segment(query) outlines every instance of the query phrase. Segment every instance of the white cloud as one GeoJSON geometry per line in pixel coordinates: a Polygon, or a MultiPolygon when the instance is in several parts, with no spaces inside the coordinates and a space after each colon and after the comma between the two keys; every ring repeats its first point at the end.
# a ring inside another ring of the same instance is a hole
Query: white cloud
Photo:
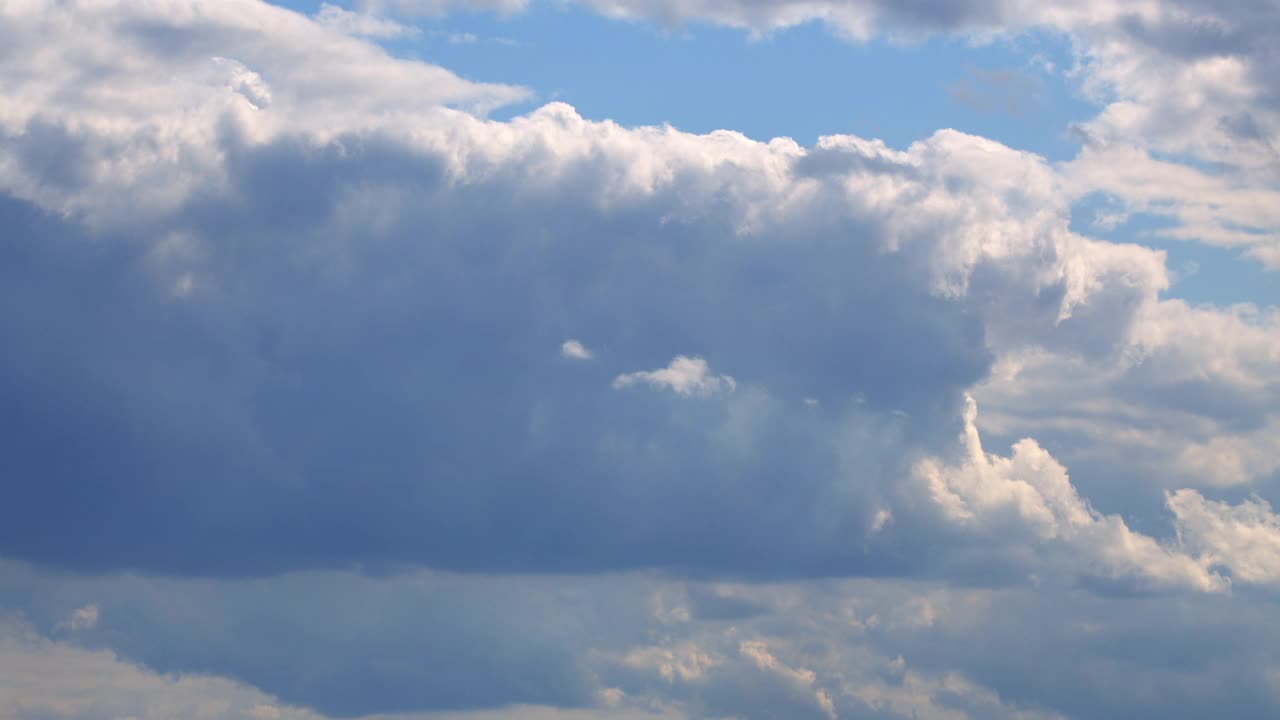
{"type": "Polygon", "coordinates": [[[315,15],[317,22],[321,25],[349,35],[382,38],[394,38],[409,37],[420,34],[421,30],[416,27],[403,24],[391,19],[359,12],[354,12],[326,2],[321,4],[319,11],[315,15]]]}
{"type": "Polygon", "coordinates": [[[701,357],[687,357],[682,355],[675,357],[667,367],[649,371],[640,371],[618,375],[613,382],[613,388],[620,389],[639,384],[647,384],[656,389],[668,389],[680,395],[706,397],[722,391],[733,392],[736,388],[736,383],[733,377],[726,375],[719,376],[711,374],[707,362],[701,357]]]}
{"type": "Polygon", "coordinates": [[[1123,203],[1122,219],[1134,213],[1145,213],[1177,221],[1172,227],[1153,232],[1158,236],[1238,249],[1272,270],[1280,270],[1280,192],[1266,185],[1250,186],[1231,174],[1213,174],[1179,163],[1154,159],[1146,150],[1130,145],[1100,146],[1086,145],[1075,159],[1063,166],[1070,192],[1080,197],[1097,192],[1106,193],[1123,203]]]}
{"type": "Polygon", "coordinates": [[[1253,431],[1244,433],[1228,433],[1183,445],[1175,455],[1176,463],[1182,470],[1183,474],[1196,478],[1200,484],[1227,486],[1252,484],[1275,474],[1280,468],[1280,419],[1275,419],[1253,431]]]}
{"type": "Polygon", "coordinates": [[[1238,581],[1248,583],[1280,584],[1280,519],[1265,500],[1258,499],[1246,500],[1236,505],[1207,500],[1194,490],[1184,489],[1168,495],[1168,508],[1174,513],[1179,537],[1188,550],[1198,555],[1206,565],[1224,568],[1238,581]]]}
{"type": "Polygon", "coordinates": [[[1149,303],[1138,312],[1124,342],[1114,352],[1093,357],[1035,347],[1003,355],[989,378],[973,391],[984,408],[979,423],[987,433],[1001,435],[1030,434],[1052,444],[1069,465],[1107,473],[1118,482],[1166,489],[1263,484],[1279,467],[1274,429],[1280,418],[1280,313],[1243,304],[1227,308],[1194,307],[1176,299],[1149,303]]]}
{"type": "Polygon", "coordinates": [[[66,212],[84,210],[97,219],[116,211],[125,220],[124,206],[143,212],[178,207],[195,189],[216,187],[224,168],[217,146],[219,130],[229,122],[253,138],[264,139],[284,128],[299,129],[305,125],[320,138],[371,118],[423,113],[446,104],[479,112],[528,97],[523,88],[469,82],[438,66],[393,58],[380,48],[289,10],[250,0],[167,0],[151,3],[54,2],[35,0],[0,7],[0,45],[9,49],[0,60],[6,81],[0,112],[0,141],[9,160],[0,165],[0,187],[18,196],[66,212]],[[33,174],[30,164],[12,162],[15,143],[31,143],[33,128],[74,134],[77,140],[65,139],[79,154],[56,156],[75,165],[44,168],[59,173],[60,183],[33,174]],[[100,61],[113,68],[109,84],[81,73],[84,66],[100,61]],[[118,184],[128,200],[110,189],[118,184]],[[163,66],[163,74],[142,70],[163,66]]]}
{"type": "Polygon", "coordinates": [[[570,339],[565,341],[561,346],[561,356],[569,359],[580,360],[589,360],[593,358],[593,353],[589,350],[579,341],[574,339],[570,339]]]}
{"type": "MultiPolygon", "coordinates": [[[[609,17],[651,20],[667,25],[708,23],[740,28],[758,36],[815,21],[854,41],[886,35],[914,39],[931,33],[957,33],[979,43],[1051,29],[1069,36],[1076,63],[1064,71],[1101,109],[1096,117],[1074,127],[1087,141],[1073,173],[1078,192],[1107,191],[1125,199],[1128,211],[1153,211],[1178,220],[1163,235],[1239,249],[1271,269],[1280,269],[1280,221],[1275,216],[1275,182],[1280,176],[1280,107],[1269,81],[1280,71],[1269,40],[1280,27],[1280,16],[1264,3],[1221,4],[1198,0],[1132,3],[1118,0],[900,3],[881,0],[577,0],[579,4],[609,17]],[[1212,194],[1187,194],[1188,184],[1217,186],[1212,194]],[[1154,152],[1178,161],[1153,161],[1154,152]],[[1196,166],[1213,168],[1213,176],[1195,170],[1196,166]],[[1098,163],[1097,153],[1114,156],[1098,163]]],[[[445,2],[434,0],[405,0],[397,7],[438,13],[453,5],[512,12],[525,9],[525,1],[445,2]]]]}
{"type": "MultiPolygon", "coordinates": [[[[1172,513],[1178,542],[1162,543],[1129,529],[1120,517],[1098,513],[1078,496],[1063,467],[1033,440],[1025,439],[1015,444],[1010,458],[985,453],[978,435],[975,406],[971,403],[964,436],[965,457],[958,464],[944,465],[935,459],[926,459],[917,468],[918,476],[926,483],[935,504],[949,520],[978,532],[1002,523],[1001,515],[1006,513],[1041,542],[1053,541],[1069,548],[1074,557],[1067,572],[1099,572],[1114,578],[1127,577],[1146,578],[1161,586],[1182,586],[1204,591],[1226,591],[1232,582],[1251,584],[1280,583],[1280,520],[1265,500],[1254,498],[1235,505],[1206,499],[1197,491],[1186,488],[1167,493],[1167,507],[1172,513]]],[[[999,542],[1010,541],[997,535],[999,542]]]]}
{"type": "MultiPolygon", "coordinates": [[[[1065,546],[1071,555],[1067,573],[1099,573],[1106,578],[1138,578],[1165,587],[1184,587],[1202,591],[1219,592],[1228,590],[1231,582],[1209,569],[1207,559],[1188,556],[1130,529],[1121,517],[1096,512],[1080,497],[1072,485],[1065,468],[1033,440],[1025,439],[1015,443],[1011,457],[985,453],[978,433],[976,404],[970,399],[966,415],[963,442],[964,454],[957,464],[945,464],[935,459],[924,459],[916,468],[917,475],[926,485],[933,501],[949,521],[982,532],[994,527],[997,533],[1007,532],[1010,521],[1035,541],[1065,546]]],[[[1019,543],[1025,540],[998,533],[993,540],[998,543],[1019,543]]]]}

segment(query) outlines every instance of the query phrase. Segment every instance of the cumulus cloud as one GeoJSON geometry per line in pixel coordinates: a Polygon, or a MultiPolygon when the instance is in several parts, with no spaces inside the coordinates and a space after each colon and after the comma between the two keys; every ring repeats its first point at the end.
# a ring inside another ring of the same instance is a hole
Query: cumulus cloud
{"type": "Polygon", "coordinates": [[[0,143],[5,147],[5,191],[62,212],[87,211],[93,217],[130,214],[123,207],[175,209],[194,192],[223,180],[217,138],[240,113],[251,113],[255,120],[239,129],[271,134],[273,127],[309,125],[318,136],[347,127],[353,116],[414,113],[446,105],[481,111],[528,97],[525,90],[511,86],[468,82],[437,66],[393,59],[382,49],[290,11],[257,1],[209,2],[178,0],[143,4],[78,2],[60,3],[40,1],[0,7],[0,43],[7,49],[0,59],[7,77],[4,108],[0,110],[0,143]],[[81,72],[100,56],[112,69],[108,85],[81,72]],[[146,67],[165,67],[164,74],[144,72],[146,67]],[[118,181],[122,193],[109,190],[118,181]],[[55,45],[60,52],[39,51],[55,45]]]}
{"type": "MultiPolygon", "coordinates": [[[[399,60],[276,9],[257,9],[284,36],[325,40],[265,53],[238,19],[207,41],[260,77],[272,101],[251,113],[235,103],[172,117],[181,152],[154,152],[154,117],[169,117],[148,102],[104,104],[71,72],[27,74],[27,55],[6,56],[24,87],[58,96],[39,116],[14,116],[4,175],[6,223],[24,243],[7,247],[5,301],[31,308],[39,326],[7,318],[5,382],[20,400],[8,415],[9,470],[27,478],[61,445],[59,466],[22,486],[3,540],[7,552],[51,563],[238,574],[359,562],[418,563],[451,568],[597,569],[658,565],[765,573],[846,570],[886,562],[842,541],[876,524],[877,497],[905,467],[904,432],[923,440],[949,430],[962,390],[985,374],[995,351],[1032,342],[1093,354],[1110,352],[1166,281],[1159,255],[1090,241],[1067,232],[1055,173],[1041,158],[948,130],[901,151],[857,138],[831,136],[809,150],[784,139],[762,144],[728,131],[702,136],[586,120],[561,103],[500,123],[443,107],[449,98],[396,93],[401,76],[461,83],[439,69],[399,60]],[[571,332],[591,338],[627,362],[675,362],[622,379],[706,397],[695,417],[536,359],[571,332]],[[356,87],[297,75],[298,58],[339,48],[388,82],[356,87]],[[79,148],[70,168],[104,157],[140,170],[58,181],[59,166],[28,160],[44,138],[47,146],[79,148]],[[27,527],[30,518],[95,527],[101,541],[92,555],[27,527]],[[783,504],[758,491],[804,468],[783,504]],[[87,311],[48,289],[70,284],[93,299],[87,311]],[[357,546],[336,546],[328,539],[339,526],[368,538],[357,546]],[[734,379],[711,372],[699,356],[732,366],[734,379]],[[544,499],[577,496],[584,514],[544,499]],[[746,500],[738,507],[719,502],[729,486],[746,500]],[[751,322],[724,323],[727,302],[751,322]],[[673,500],[693,510],[677,517],[662,510],[673,500]],[[805,396],[821,402],[821,414],[802,407],[805,396]],[[730,394],[739,377],[756,389],[730,394]],[[340,104],[342,112],[300,112],[340,104]]],[[[196,83],[208,67],[185,39],[175,45],[172,78],[197,101],[224,96],[225,86],[196,83]]],[[[122,33],[98,40],[122,45],[111,58],[151,57],[152,37],[122,33]]],[[[156,31],[200,38],[210,31],[178,12],[156,31]]],[[[90,26],[98,7],[66,6],[69,27],[90,26]]],[[[146,82],[122,59],[121,88],[146,82]]],[[[34,32],[45,16],[33,12],[14,19],[34,32]]]]}
{"type": "Polygon", "coordinates": [[[925,459],[915,468],[935,504],[950,522],[986,529],[999,526],[1003,533],[1011,520],[1039,542],[1053,542],[1070,548],[1071,572],[1098,573],[1110,578],[1132,576],[1149,579],[1156,586],[1183,587],[1212,592],[1228,591],[1232,583],[1271,584],[1280,581],[1280,521],[1265,500],[1254,498],[1235,505],[1205,499],[1197,490],[1184,488],[1167,494],[1167,509],[1172,513],[1177,542],[1163,543],[1131,530],[1119,516],[1100,514],[1081,499],[1066,473],[1066,469],[1031,438],[1016,442],[1008,458],[984,452],[976,422],[976,405],[970,399],[963,438],[964,456],[958,464],[946,465],[935,459],[925,459]]]}
{"type": "Polygon", "coordinates": [[[736,389],[736,382],[731,376],[725,375],[719,376],[712,374],[706,361],[699,357],[688,357],[681,355],[675,357],[667,367],[649,371],[639,371],[617,375],[613,382],[613,388],[620,389],[639,384],[646,384],[657,389],[668,389],[679,395],[705,397],[721,391],[731,392],[736,389]]]}
{"type": "Polygon", "coordinates": [[[1246,500],[1237,505],[1207,500],[1194,490],[1184,489],[1168,495],[1168,506],[1176,517],[1179,539],[1206,564],[1224,568],[1241,581],[1252,583],[1280,583],[1280,520],[1265,500],[1258,499],[1246,500]]]}
{"type": "Polygon", "coordinates": [[[1106,493],[1109,501],[1127,513],[1142,513],[1141,503],[1153,500],[1164,490],[1267,485],[1277,469],[1274,428],[1280,420],[1280,329],[1275,311],[1244,305],[1221,309],[1168,300],[1146,306],[1120,351],[1112,355],[1088,358],[1072,353],[1051,352],[1039,347],[1005,355],[974,392],[984,410],[977,422],[985,433],[1003,438],[1030,435],[1049,445],[1091,493],[1106,493]]]}
{"type": "MultiPolygon", "coordinates": [[[[888,548],[917,526],[895,496],[918,446],[934,448],[953,434],[965,392],[1000,360],[1035,350],[1097,364],[1121,358],[1147,339],[1174,305],[1158,294],[1169,285],[1161,254],[1068,232],[1063,176],[1043,159],[955,131],[942,131],[901,151],[849,135],[825,137],[812,149],[782,139],[762,144],[731,132],[691,135],[670,128],[620,128],[556,103],[503,123],[448,108],[445,96],[396,92],[402,77],[485,93],[442,70],[388,56],[308,19],[251,4],[287,42],[272,54],[250,41],[263,31],[232,18],[215,33],[192,18],[197,0],[176,1],[153,36],[96,35],[97,5],[60,9],[70,26],[119,47],[121,88],[142,87],[131,57],[174,57],[172,78],[200,111],[169,116],[149,99],[105,105],[62,58],[63,71],[33,74],[28,55],[5,56],[23,98],[37,91],[59,99],[15,114],[0,177],[9,198],[0,210],[22,242],[6,248],[4,299],[40,323],[6,316],[4,382],[18,399],[6,417],[10,475],[20,484],[0,541],[7,552],[41,562],[233,575],[364,562],[454,569],[624,569],[638,566],[779,575],[911,568],[929,553],[888,548]],[[613,393],[599,377],[566,374],[544,351],[576,333],[609,347],[611,358],[657,369],[623,372],[615,387],[643,384],[671,392],[613,393]],[[297,74],[298,59],[339,49],[378,81],[357,86],[297,74]],[[101,540],[93,554],[30,529],[30,520],[94,528],[101,540]],[[210,85],[193,38],[241,60],[210,85]],[[154,117],[170,117],[181,152],[156,152],[154,117]],[[233,82],[271,103],[207,105],[233,82]],[[82,174],[98,157],[135,168],[131,173],[82,174]],[[32,159],[51,147],[76,149],[62,165],[32,159]],[[91,301],[85,308],[50,290],[75,284],[91,301]],[[366,540],[339,547],[329,539],[338,527],[366,540]],[[768,499],[782,476],[791,478],[786,503],[768,499]],[[586,514],[547,500],[573,495],[586,514]],[[669,405],[682,395],[702,397],[697,407],[669,405]],[[876,537],[870,548],[851,546],[846,539],[876,537]],[[751,321],[724,322],[725,306],[751,321]],[[675,501],[691,511],[679,516],[664,509],[675,501]],[[161,548],[149,541],[161,532],[173,541],[161,548]],[[702,357],[734,371],[716,374],[702,357]]],[[[1242,357],[1238,378],[1227,367],[1169,360],[1231,384],[1254,376],[1264,355],[1242,357]]],[[[1044,508],[1057,528],[1084,512],[1066,501],[1044,508]]],[[[16,26],[36,32],[44,15],[11,11],[16,26]]],[[[1196,327],[1212,327],[1223,314],[1212,309],[1185,317],[1196,327]]],[[[1261,327],[1251,347],[1274,341],[1274,330],[1261,327]]]]}
{"type": "Polygon", "coordinates": [[[1008,523],[1018,526],[1037,541],[1061,544],[1069,549],[1070,573],[1102,573],[1104,577],[1137,577],[1151,580],[1157,586],[1186,587],[1201,591],[1226,591],[1231,583],[1208,568],[1208,559],[1188,557],[1174,548],[1163,547],[1152,538],[1132,531],[1120,517],[1100,514],[1082,500],[1071,483],[1065,468],[1034,441],[1026,438],[1015,444],[1010,458],[985,453],[976,427],[977,405],[970,398],[966,413],[963,443],[965,455],[959,464],[946,466],[931,458],[923,461],[915,468],[941,512],[952,522],[977,526],[981,532],[997,527],[997,542],[1007,542],[1008,523]]]}

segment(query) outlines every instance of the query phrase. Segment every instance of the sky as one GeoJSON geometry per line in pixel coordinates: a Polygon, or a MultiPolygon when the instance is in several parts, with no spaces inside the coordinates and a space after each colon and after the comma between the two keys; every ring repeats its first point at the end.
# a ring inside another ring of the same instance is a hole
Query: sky
{"type": "Polygon", "coordinates": [[[1000,0],[296,0],[0,0],[0,719],[693,720],[1275,718],[1280,711],[1280,167],[1280,7],[1272,0],[1000,0]]]}

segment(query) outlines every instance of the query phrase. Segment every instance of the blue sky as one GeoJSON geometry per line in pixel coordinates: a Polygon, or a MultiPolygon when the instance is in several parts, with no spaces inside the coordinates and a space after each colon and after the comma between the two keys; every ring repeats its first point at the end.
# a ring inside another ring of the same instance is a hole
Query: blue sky
{"type": "MultiPolygon", "coordinates": [[[[469,11],[410,19],[419,33],[380,41],[394,55],[441,64],[472,80],[518,83],[534,91],[530,100],[499,110],[494,116],[507,118],[554,99],[571,103],[585,118],[614,120],[625,125],[670,125],[696,134],[729,128],[761,141],[784,135],[808,146],[824,134],[851,134],[880,139],[901,149],[945,126],[992,139],[1056,162],[1071,160],[1081,144],[1070,128],[1095,116],[1101,104],[1083,93],[1069,36],[1047,30],[999,38],[929,35],[875,38],[865,43],[851,43],[818,21],[760,35],[698,22],[680,24],[608,18],[574,6],[539,3],[520,13],[469,11]]],[[[1177,276],[1169,294],[1196,303],[1280,303],[1280,284],[1256,263],[1237,261],[1238,252],[1159,238],[1160,218],[1136,216],[1118,228],[1093,230],[1096,201],[1083,201],[1073,215],[1080,228],[1119,242],[1136,242],[1166,251],[1177,276]]],[[[282,5],[315,15],[324,2],[289,2],[282,5]]]]}
{"type": "MultiPolygon", "coordinates": [[[[741,30],[700,23],[671,26],[644,20],[613,20],[577,7],[546,3],[516,14],[475,11],[412,20],[420,34],[380,41],[394,54],[441,64],[472,80],[521,83],[535,91],[532,99],[498,114],[505,117],[551,100],[569,101],[586,117],[636,125],[668,123],[692,133],[731,128],[759,140],[785,135],[809,145],[821,135],[847,133],[879,138],[901,148],[938,130],[937,118],[946,117],[950,127],[990,137],[1055,160],[1071,158],[1075,144],[1066,129],[1071,122],[1090,118],[1097,106],[1080,99],[1061,72],[1046,72],[1045,62],[1063,71],[1073,64],[1067,39],[1046,33],[987,42],[959,37],[880,38],[865,44],[850,44],[817,21],[755,37],[741,30]]],[[[323,3],[295,2],[284,5],[315,14],[323,3]]]]}
{"type": "Polygon", "coordinates": [[[630,125],[667,123],[694,133],[729,128],[761,140],[784,135],[810,145],[821,135],[845,133],[881,138],[895,147],[904,147],[939,128],[930,118],[948,117],[953,128],[989,136],[1057,159],[1070,157],[1072,144],[1064,129],[1070,121],[1089,117],[1091,106],[1074,99],[1062,77],[1044,74],[1035,64],[1036,55],[1061,66],[1071,61],[1061,45],[1037,39],[977,46],[963,39],[941,37],[851,46],[815,22],[755,39],[739,30],[702,25],[666,29],[648,22],[612,20],[575,8],[539,6],[517,16],[465,15],[424,24],[428,34],[392,46],[396,52],[445,65],[470,78],[516,82],[536,90],[535,104],[553,99],[568,100],[587,117],[612,119],[630,125]],[[1009,90],[984,80],[983,72],[1017,73],[1009,90]],[[952,90],[972,86],[976,108],[957,99],[952,90]],[[457,42],[470,34],[476,42],[457,42]],[[517,44],[504,47],[503,38],[517,44]]]}
{"type": "Polygon", "coordinates": [[[377,0],[339,5],[231,0],[0,2],[0,572],[0,717],[439,720],[1271,718],[1280,710],[1280,641],[1274,621],[1280,568],[1280,101],[1273,89],[1280,15],[1271,3],[959,2],[864,0],[377,0]]]}

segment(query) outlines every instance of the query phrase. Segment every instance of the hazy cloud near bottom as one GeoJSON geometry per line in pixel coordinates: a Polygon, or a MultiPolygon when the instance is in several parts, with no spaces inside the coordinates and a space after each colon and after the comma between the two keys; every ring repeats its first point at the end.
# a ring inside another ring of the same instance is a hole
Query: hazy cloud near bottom
{"type": "Polygon", "coordinates": [[[0,590],[8,606],[22,609],[27,619],[7,618],[0,636],[0,708],[87,718],[106,710],[141,717],[260,717],[270,707],[289,717],[368,715],[412,718],[633,717],[646,712],[669,718],[740,717],[1026,718],[1155,716],[1192,719],[1218,710],[1239,717],[1265,717],[1277,703],[1275,635],[1265,621],[1272,601],[1254,596],[1109,596],[1082,589],[981,589],[905,580],[857,580],[750,584],[678,581],[653,575],[524,578],[414,574],[378,579],[344,573],[306,573],[259,580],[221,581],[59,577],[8,563],[0,590]],[[100,618],[91,629],[63,622],[90,603],[100,618]]]}

